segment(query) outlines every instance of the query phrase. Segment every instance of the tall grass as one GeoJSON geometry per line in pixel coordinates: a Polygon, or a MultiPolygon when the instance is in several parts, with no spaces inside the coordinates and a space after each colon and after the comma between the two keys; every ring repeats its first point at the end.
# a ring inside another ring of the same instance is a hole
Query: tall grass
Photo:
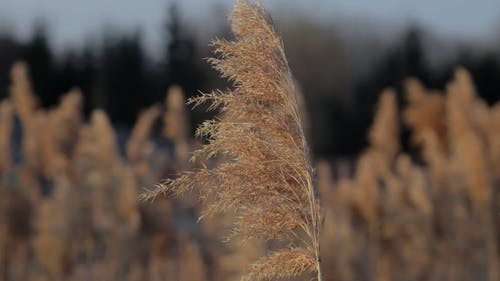
{"type": "Polygon", "coordinates": [[[257,279],[369,281],[394,280],[497,281],[500,276],[500,104],[489,105],[479,97],[472,78],[465,69],[459,68],[444,90],[428,89],[414,77],[406,80],[403,94],[389,88],[381,94],[372,127],[367,133],[368,147],[353,160],[310,160],[306,146],[301,95],[291,76],[283,51],[283,46],[269,18],[261,6],[239,1],[232,18],[234,41],[215,40],[218,57],[210,61],[232,82],[232,91],[208,93],[190,101],[193,105],[204,102],[221,113],[217,118],[204,124],[197,132],[205,137],[206,145],[201,146],[191,139],[182,89],[175,87],[168,90],[165,105],[154,105],[143,112],[129,135],[120,139],[105,112],[96,109],[85,122],[82,111],[82,95],[76,88],[64,95],[58,105],[48,109],[39,106],[30,80],[28,66],[21,62],[13,64],[9,97],[0,102],[0,281],[88,280],[161,281],[218,280],[257,279]],[[158,197],[150,204],[137,201],[143,186],[151,186],[165,177],[181,174],[153,193],[196,191],[181,197],[158,197]],[[313,185],[319,189],[323,213],[321,217],[313,185]],[[192,198],[201,196],[206,205],[194,205],[192,198]],[[195,164],[186,162],[190,151],[194,151],[195,164]],[[231,243],[220,242],[222,233],[232,238],[231,243]],[[249,263],[263,256],[244,276],[249,263]],[[401,135],[407,132],[409,143],[401,143],[401,135]],[[318,270],[320,241],[322,277],[318,270]],[[205,216],[200,224],[195,223],[198,216],[205,216]],[[182,175],[184,169],[194,170],[182,175]]]}
{"type": "Polygon", "coordinates": [[[495,164],[499,156],[496,128],[498,105],[489,106],[478,97],[471,78],[466,70],[458,69],[453,80],[448,84],[444,93],[427,89],[415,79],[408,79],[406,85],[406,107],[399,111],[393,91],[385,91],[381,96],[375,120],[369,135],[369,146],[358,159],[351,178],[332,179],[332,168],[322,161],[319,171],[319,181],[326,207],[324,245],[337,252],[325,255],[324,263],[332,265],[326,274],[344,280],[498,280],[500,267],[499,260],[500,249],[499,244],[500,175],[495,164]],[[405,127],[410,129],[410,137],[415,153],[411,156],[399,149],[400,131],[405,127]]]}
{"type": "Polygon", "coordinates": [[[234,9],[231,22],[235,37],[234,41],[214,40],[216,57],[209,60],[218,71],[232,82],[234,88],[226,92],[217,91],[202,95],[189,101],[196,106],[208,102],[212,109],[219,109],[221,113],[217,119],[207,121],[198,128],[197,135],[208,139],[208,143],[194,153],[194,157],[205,161],[215,157],[222,159],[215,168],[206,166],[192,172],[186,172],[176,179],[167,180],[158,189],[145,196],[152,199],[162,193],[174,193],[178,195],[195,188],[199,190],[201,199],[207,203],[204,215],[235,209],[236,222],[231,235],[241,235],[244,239],[263,238],[267,240],[277,239],[287,241],[291,245],[279,250],[275,250],[254,264],[243,280],[266,280],[296,276],[308,272],[317,272],[317,280],[322,280],[319,253],[320,214],[313,182],[313,171],[302,125],[294,82],[284,51],[283,44],[268,15],[260,4],[251,4],[247,1],[239,1],[234,9]]]}

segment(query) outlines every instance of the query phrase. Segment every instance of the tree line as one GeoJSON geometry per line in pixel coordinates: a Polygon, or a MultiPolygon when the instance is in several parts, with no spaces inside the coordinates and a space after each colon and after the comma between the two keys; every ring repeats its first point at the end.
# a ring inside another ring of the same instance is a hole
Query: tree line
{"type": "MultiPolygon", "coordinates": [[[[196,95],[199,90],[208,91],[216,87],[229,87],[219,80],[204,59],[211,52],[207,42],[198,42],[196,34],[190,32],[180,17],[176,6],[171,6],[166,10],[162,37],[163,47],[159,60],[153,60],[147,55],[140,32],[116,33],[110,32],[104,35],[100,46],[90,44],[60,54],[50,47],[50,31],[42,24],[35,26],[32,37],[23,41],[8,33],[0,34],[0,100],[8,96],[9,70],[15,60],[25,60],[29,66],[34,88],[42,105],[48,107],[55,105],[63,94],[73,87],[79,87],[84,95],[84,110],[87,114],[97,107],[106,110],[114,123],[131,126],[141,110],[152,104],[163,102],[166,89],[173,84],[180,85],[188,96],[196,95]]],[[[378,58],[372,63],[367,65],[363,75],[355,75],[346,70],[350,62],[343,52],[346,47],[340,38],[323,36],[325,27],[315,23],[284,26],[285,47],[290,50],[290,64],[305,94],[311,128],[311,140],[315,154],[323,156],[351,156],[359,152],[366,143],[366,130],[370,125],[380,92],[387,87],[394,87],[399,94],[398,99],[402,102],[402,85],[406,77],[414,76],[431,88],[443,88],[457,66],[463,66],[470,71],[476,83],[480,97],[492,104],[500,98],[500,56],[495,53],[480,53],[473,49],[463,48],[456,57],[437,67],[432,67],[424,47],[424,31],[416,26],[412,26],[393,44],[379,52],[378,58]],[[310,62],[324,63],[329,65],[319,65],[310,62]]],[[[193,125],[200,123],[208,115],[196,110],[190,118],[193,125]]],[[[226,31],[220,30],[218,35],[223,36],[226,31]]],[[[365,52],[371,52],[368,45],[365,52]]]]}

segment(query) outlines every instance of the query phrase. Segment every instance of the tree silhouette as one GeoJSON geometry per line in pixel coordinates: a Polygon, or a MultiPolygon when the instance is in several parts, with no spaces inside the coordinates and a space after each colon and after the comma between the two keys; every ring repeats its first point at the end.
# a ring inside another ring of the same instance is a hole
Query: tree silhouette
{"type": "Polygon", "coordinates": [[[178,7],[176,2],[168,7],[167,14],[168,15],[165,24],[165,34],[164,38],[165,50],[164,54],[165,68],[165,77],[168,77],[166,86],[176,84],[182,87],[188,95],[191,95],[199,89],[200,83],[200,73],[197,67],[198,61],[196,43],[194,38],[182,25],[178,7]]]}
{"type": "Polygon", "coordinates": [[[34,90],[39,95],[42,106],[49,106],[57,103],[59,97],[62,93],[56,92],[53,75],[54,59],[49,44],[48,30],[46,25],[43,21],[38,21],[35,26],[33,35],[27,43],[22,47],[21,54],[21,59],[27,62],[30,68],[30,75],[33,81],[34,90]]]}
{"type": "Polygon", "coordinates": [[[131,124],[135,119],[140,109],[146,106],[143,97],[148,94],[148,88],[145,83],[145,60],[144,53],[139,32],[129,36],[124,36],[114,40],[106,39],[101,51],[99,70],[97,74],[96,88],[94,90],[92,104],[96,107],[103,108],[108,111],[114,122],[126,123],[131,124]]]}
{"type": "Polygon", "coordinates": [[[1,100],[8,96],[7,86],[10,82],[9,73],[12,65],[19,56],[21,49],[21,45],[15,40],[11,34],[1,34],[0,37],[0,100],[1,100]]]}
{"type": "MultiPolygon", "coordinates": [[[[402,84],[405,79],[409,77],[415,77],[427,84],[430,80],[430,71],[423,47],[423,34],[418,26],[411,26],[405,33],[400,43],[390,49],[370,73],[370,75],[357,83],[355,93],[355,103],[351,112],[344,112],[346,121],[339,125],[339,131],[344,132],[349,132],[345,135],[341,134],[342,140],[340,140],[341,154],[351,155],[359,152],[362,148],[366,146],[366,131],[370,126],[373,119],[376,104],[383,89],[389,87],[396,88],[398,94],[402,93],[402,84]]],[[[401,104],[401,96],[398,97],[401,104]]]]}

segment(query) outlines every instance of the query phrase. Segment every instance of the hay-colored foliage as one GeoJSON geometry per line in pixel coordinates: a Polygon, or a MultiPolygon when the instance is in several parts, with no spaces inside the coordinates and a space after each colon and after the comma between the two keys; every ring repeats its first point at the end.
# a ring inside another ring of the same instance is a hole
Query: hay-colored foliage
{"type": "Polygon", "coordinates": [[[168,183],[178,192],[196,189],[208,206],[208,212],[225,211],[221,216],[207,217],[198,225],[199,206],[192,206],[190,198],[159,198],[153,203],[141,203],[137,200],[142,188],[191,166],[186,164],[187,152],[196,149],[189,135],[188,118],[181,89],[170,88],[165,107],[152,106],[139,117],[128,140],[121,139],[104,111],[96,110],[86,122],[82,112],[83,96],[76,88],[64,95],[57,106],[47,109],[39,106],[24,62],[13,64],[8,98],[0,102],[0,280],[11,281],[73,280],[178,281],[231,280],[241,275],[251,261],[257,261],[243,279],[250,280],[310,280],[318,269],[317,242],[321,240],[322,249],[321,260],[324,280],[356,281],[391,280],[497,281],[500,277],[500,104],[489,105],[480,98],[469,73],[460,67],[444,90],[431,90],[412,77],[406,81],[404,100],[399,108],[395,90],[382,92],[372,127],[367,133],[368,147],[352,161],[348,159],[310,161],[305,143],[303,105],[283,53],[283,46],[261,6],[239,1],[232,20],[235,37],[233,41],[216,40],[218,58],[210,61],[233,83],[232,90],[204,95],[190,102],[207,102],[222,113],[216,120],[207,122],[198,131],[209,143],[194,154],[199,168],[168,183]],[[319,188],[323,212],[320,218],[312,188],[313,184],[319,188]],[[235,239],[228,243],[220,241],[223,233],[246,239],[245,243],[235,239]],[[401,134],[406,129],[409,134],[409,144],[401,143],[401,134]],[[163,131],[158,133],[156,123],[162,121],[163,131]],[[236,216],[234,233],[228,226],[236,216]],[[318,177],[312,178],[314,165],[318,177]],[[247,239],[256,236],[270,239],[247,239]],[[401,149],[410,146],[410,152],[401,149]]]}
{"type": "Polygon", "coordinates": [[[353,179],[331,179],[332,168],[322,162],[319,171],[322,195],[326,200],[325,232],[321,241],[336,253],[325,255],[324,263],[333,266],[328,271],[327,280],[441,280],[476,280],[478,276],[483,276],[485,280],[498,280],[500,267],[499,260],[498,209],[500,202],[500,175],[496,169],[498,145],[495,130],[497,105],[488,106],[478,97],[469,73],[463,69],[458,69],[453,80],[449,83],[444,93],[427,89],[415,79],[406,80],[406,103],[401,111],[401,119],[410,132],[411,144],[419,150],[412,157],[396,149],[400,140],[399,132],[401,128],[393,118],[399,114],[394,102],[389,103],[387,91],[382,94],[379,105],[369,137],[370,145],[358,159],[353,172],[353,179]]]}
{"type": "Polygon", "coordinates": [[[235,37],[232,41],[214,40],[216,58],[208,59],[217,70],[233,84],[233,89],[226,92],[217,91],[189,100],[196,106],[207,102],[211,109],[218,108],[221,113],[216,120],[205,121],[197,130],[197,135],[208,139],[208,143],[194,153],[194,158],[207,160],[217,157],[223,159],[216,167],[207,167],[182,174],[179,178],[165,181],[158,189],[145,196],[151,199],[162,193],[180,194],[195,189],[200,191],[202,200],[207,204],[205,215],[235,209],[236,221],[231,236],[240,236],[246,239],[258,238],[283,240],[296,243],[299,248],[275,254],[271,253],[270,258],[259,261],[248,273],[249,278],[268,279],[278,275],[289,265],[295,266],[285,276],[301,275],[305,272],[316,272],[318,280],[322,280],[320,267],[319,244],[320,214],[313,182],[313,172],[299,109],[298,94],[285,54],[283,44],[268,15],[260,4],[252,4],[247,1],[237,1],[231,20],[231,27],[235,37]],[[282,260],[284,268],[279,268],[275,263],[282,260]],[[301,268],[295,261],[308,262],[301,268]]]}
{"type": "Polygon", "coordinates": [[[186,168],[190,157],[190,136],[191,132],[188,114],[185,104],[185,97],[182,89],[178,86],[174,85],[169,88],[165,102],[166,110],[163,119],[164,126],[163,131],[163,136],[174,144],[176,161],[180,166],[179,168],[186,168]]]}

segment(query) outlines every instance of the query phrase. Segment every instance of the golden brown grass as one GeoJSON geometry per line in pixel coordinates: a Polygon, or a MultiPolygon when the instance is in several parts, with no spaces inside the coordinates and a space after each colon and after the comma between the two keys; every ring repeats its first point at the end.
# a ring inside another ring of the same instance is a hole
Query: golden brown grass
{"type": "Polygon", "coordinates": [[[77,89],[73,89],[62,97],[59,105],[45,113],[47,125],[44,132],[40,138],[40,143],[41,157],[43,164],[41,168],[42,174],[47,178],[54,178],[62,174],[67,173],[75,146],[78,138],[79,130],[83,118],[81,113],[83,104],[83,100],[81,92],[77,89]]]}
{"type": "Polygon", "coordinates": [[[154,127],[155,122],[159,119],[161,112],[161,108],[157,104],[140,113],[125,148],[128,160],[133,167],[133,171],[136,173],[140,183],[148,182],[151,180],[150,176],[155,174],[152,161],[154,152],[154,147],[150,140],[151,135],[154,127]]]}
{"type": "MultiPolygon", "coordinates": [[[[58,107],[47,110],[34,107],[24,113],[53,121],[55,125],[23,134],[23,139],[35,135],[34,147],[44,147],[32,157],[47,164],[38,167],[26,165],[29,157],[10,162],[0,177],[0,280],[169,280],[229,280],[269,248],[274,251],[251,268],[247,279],[271,278],[283,279],[314,266],[310,251],[299,243],[307,234],[293,234],[295,248],[289,250],[288,243],[254,241],[226,243],[215,243],[224,229],[207,219],[192,232],[186,232],[191,226],[188,222],[197,211],[188,207],[189,201],[160,198],[152,204],[139,205],[136,199],[138,187],[159,179],[159,175],[172,172],[180,163],[160,163],[156,158],[165,153],[157,149],[150,137],[152,124],[159,114],[158,107],[140,117],[128,144],[135,145],[124,158],[120,155],[113,127],[104,112],[96,111],[88,124],[82,123],[79,93],[75,92],[64,97],[58,107]],[[42,195],[40,187],[48,183],[51,188],[50,194],[42,195]],[[138,169],[137,162],[151,168],[138,169]]],[[[357,160],[352,171],[324,161],[318,163],[318,183],[325,212],[322,245],[322,262],[326,280],[476,280],[478,275],[496,281],[499,275],[499,228],[498,211],[500,207],[498,125],[499,105],[488,106],[476,95],[471,79],[465,70],[459,70],[443,94],[425,88],[414,79],[408,91],[406,104],[399,110],[395,102],[395,93],[389,90],[382,94],[372,129],[368,132],[369,146],[357,160]],[[402,126],[407,126],[418,152],[411,157],[400,150],[399,136],[402,126]]],[[[0,108],[0,120],[4,150],[10,151],[15,118],[19,118],[23,131],[33,127],[25,127],[19,112],[24,107],[4,100],[0,108]]],[[[233,163],[243,189],[251,186],[242,184],[248,179],[255,185],[268,177],[254,175],[258,170],[245,167],[222,151],[206,167],[230,169],[233,163]]],[[[260,142],[246,139],[244,143],[259,154],[244,150],[244,158],[274,155],[260,142]]],[[[244,223],[258,224],[268,216],[250,217],[241,213],[237,227],[244,223]]],[[[292,220],[284,220],[287,224],[278,225],[287,231],[271,229],[286,238],[292,220]]],[[[234,212],[227,212],[214,220],[227,222],[234,212]]],[[[284,190],[272,189],[271,199],[276,200],[284,190]]],[[[202,186],[228,198],[226,191],[202,186]]],[[[208,170],[214,181],[223,182],[217,173],[208,170]]],[[[267,172],[281,164],[259,166],[267,172]]],[[[267,202],[255,194],[250,194],[255,202],[267,202]]],[[[252,129],[251,133],[265,135],[269,132],[252,129]]],[[[227,108],[222,114],[236,114],[227,108]]],[[[243,238],[248,230],[242,226],[243,238]]],[[[17,96],[30,96],[18,91],[17,96]]],[[[242,198],[249,198],[248,194],[241,193],[242,198]]]]}
{"type": "Polygon", "coordinates": [[[407,104],[402,110],[402,121],[411,131],[412,144],[420,149],[412,158],[398,149],[400,126],[398,122],[399,111],[394,101],[394,94],[386,91],[382,94],[373,126],[369,133],[370,145],[358,159],[353,179],[327,180],[332,169],[322,162],[320,172],[321,190],[326,207],[325,228],[322,244],[336,252],[324,255],[324,263],[330,266],[327,275],[342,280],[475,280],[480,274],[486,280],[498,280],[500,266],[498,260],[500,254],[498,229],[499,189],[499,173],[495,171],[498,147],[493,132],[498,105],[488,106],[477,95],[470,75],[463,69],[459,69],[443,94],[426,88],[415,79],[407,80],[407,104]]]}
{"type": "Polygon", "coordinates": [[[180,165],[185,168],[190,156],[189,153],[190,146],[189,141],[189,136],[191,133],[188,115],[185,104],[185,98],[182,89],[178,86],[174,85],[169,88],[165,102],[166,106],[166,110],[163,118],[164,126],[163,133],[164,137],[170,140],[174,144],[176,161],[180,165]]]}
{"type": "Polygon", "coordinates": [[[269,255],[254,263],[245,279],[310,280],[311,276],[293,277],[307,271],[315,273],[318,265],[317,244],[320,239],[322,248],[321,262],[325,280],[355,281],[392,280],[497,281],[500,277],[500,104],[489,105],[479,98],[471,77],[465,69],[459,69],[443,91],[430,90],[413,78],[407,79],[405,101],[398,109],[395,90],[387,90],[382,93],[371,130],[367,134],[369,145],[354,161],[317,162],[317,182],[324,212],[321,238],[317,233],[317,203],[312,190],[312,172],[300,123],[302,119],[300,96],[292,81],[280,41],[261,7],[244,1],[238,4],[233,19],[235,41],[215,41],[219,58],[211,61],[233,82],[233,90],[205,95],[193,100],[194,104],[207,102],[222,113],[215,121],[210,121],[197,131],[206,136],[209,143],[194,154],[202,168],[167,183],[161,191],[183,192],[194,188],[207,204],[206,214],[224,212],[195,224],[200,212],[185,198],[159,198],[151,204],[141,204],[136,200],[140,187],[160,181],[163,175],[179,172],[177,168],[188,166],[179,155],[193,149],[181,89],[169,90],[165,112],[155,105],[139,117],[122,156],[113,125],[104,111],[96,110],[87,123],[82,120],[82,95],[75,89],[65,95],[58,106],[48,109],[38,107],[25,63],[16,63],[13,68],[9,99],[0,102],[0,280],[71,280],[178,281],[201,280],[232,280],[250,263],[270,250],[269,255]],[[162,118],[166,136],[177,150],[179,144],[187,145],[172,159],[157,140],[154,123],[162,118]],[[230,237],[238,236],[247,242],[217,243],[235,214],[237,219],[230,237]],[[408,129],[414,150],[411,155],[403,151],[399,136],[404,127],[408,129]],[[16,143],[21,131],[21,143],[16,143]]]}
{"type": "Polygon", "coordinates": [[[30,169],[34,173],[41,173],[40,170],[42,165],[41,160],[41,155],[40,140],[45,121],[45,114],[41,111],[38,110],[38,103],[30,81],[28,69],[25,63],[19,62],[12,67],[11,74],[12,83],[9,90],[11,99],[22,125],[23,141],[22,145],[24,162],[26,169],[30,169]]]}
{"type": "Polygon", "coordinates": [[[191,172],[186,172],[176,179],[166,181],[157,189],[146,195],[146,198],[153,198],[162,193],[182,194],[193,189],[199,190],[201,199],[208,204],[204,215],[236,209],[236,222],[231,236],[239,235],[247,239],[255,238],[278,239],[295,243],[281,250],[277,250],[255,263],[243,280],[268,280],[299,275],[309,272],[316,272],[318,280],[322,280],[319,253],[319,234],[320,222],[319,207],[312,181],[313,173],[300,115],[294,81],[284,51],[282,41],[273,26],[269,16],[260,4],[251,4],[247,1],[238,1],[232,16],[232,30],[235,36],[234,41],[214,40],[218,58],[209,59],[216,69],[233,83],[233,89],[226,92],[217,91],[189,100],[195,106],[209,102],[211,110],[217,108],[222,112],[217,119],[205,122],[197,129],[197,136],[208,138],[208,143],[194,153],[194,158],[207,160],[216,157],[223,159],[215,168],[207,167],[191,172]]]}

